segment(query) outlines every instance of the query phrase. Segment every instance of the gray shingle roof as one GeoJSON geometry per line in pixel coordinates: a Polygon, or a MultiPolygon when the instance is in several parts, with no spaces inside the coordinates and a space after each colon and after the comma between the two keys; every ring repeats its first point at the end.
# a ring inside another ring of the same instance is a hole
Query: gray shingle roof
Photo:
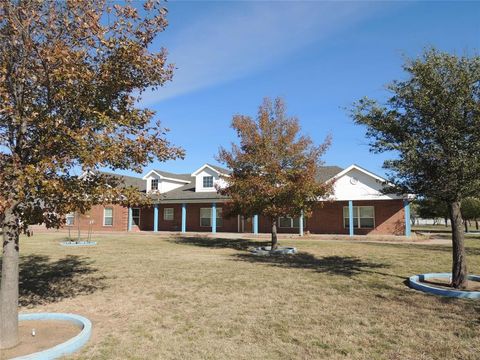
{"type": "Polygon", "coordinates": [[[154,171],[162,176],[170,178],[178,179],[188,181],[192,181],[192,179],[191,174],[178,174],[155,169],[154,171]]]}
{"type": "Polygon", "coordinates": [[[323,166],[321,167],[320,167],[318,172],[316,176],[317,181],[321,182],[325,182],[344,170],[344,169],[341,168],[337,166],[323,166]]]}
{"type": "MultiPolygon", "coordinates": [[[[190,182],[176,189],[160,195],[154,195],[154,197],[160,200],[168,200],[172,201],[177,200],[208,200],[206,199],[215,200],[226,199],[228,198],[215,192],[195,192],[195,178],[188,174],[180,174],[172,173],[160,170],[154,170],[159,174],[166,177],[188,181],[190,182]]],[[[102,173],[117,178],[126,186],[132,186],[138,188],[141,192],[146,192],[146,181],[139,177],[129,176],[105,172],[100,172],[102,173]]],[[[319,182],[324,182],[335,176],[336,174],[340,173],[343,169],[337,166],[321,166],[316,177],[319,182]]],[[[216,166],[208,164],[210,166],[223,173],[230,173],[229,170],[216,166]]]]}
{"type": "Polygon", "coordinates": [[[231,170],[218,166],[207,163],[207,165],[220,172],[221,173],[226,174],[230,174],[231,172],[231,170]]]}
{"type": "Polygon", "coordinates": [[[131,186],[136,188],[140,191],[145,192],[146,190],[146,182],[142,178],[138,177],[124,175],[100,171],[101,174],[104,174],[110,176],[119,180],[120,184],[122,184],[126,187],[127,187],[131,186]]]}

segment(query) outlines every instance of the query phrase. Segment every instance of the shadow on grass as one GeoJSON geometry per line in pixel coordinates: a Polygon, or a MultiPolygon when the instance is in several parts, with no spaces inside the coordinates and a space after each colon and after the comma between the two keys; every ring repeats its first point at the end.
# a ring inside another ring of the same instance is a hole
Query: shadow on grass
{"type": "Polygon", "coordinates": [[[242,261],[246,261],[252,263],[261,263],[279,267],[288,268],[309,269],[318,272],[351,277],[365,272],[376,273],[383,275],[393,276],[397,277],[396,275],[386,274],[372,270],[387,268],[389,265],[381,263],[376,263],[363,260],[361,258],[349,256],[329,256],[318,258],[311,254],[304,252],[300,252],[294,255],[257,256],[250,254],[238,254],[234,255],[237,260],[242,261]]]}
{"type": "Polygon", "coordinates": [[[92,262],[86,257],[69,255],[62,259],[51,261],[48,256],[32,255],[20,257],[19,275],[20,275],[20,289],[19,304],[26,307],[42,304],[57,302],[67,298],[72,298],[81,295],[86,295],[105,288],[104,280],[106,276],[93,276],[98,270],[92,266],[92,262]]]}
{"type": "MultiPolygon", "coordinates": [[[[426,251],[439,252],[443,252],[449,254],[452,252],[451,243],[447,241],[444,245],[418,244],[412,244],[390,243],[375,243],[363,242],[362,245],[374,247],[382,247],[396,249],[405,250],[412,249],[426,251]]],[[[480,255],[480,247],[475,246],[467,245],[466,250],[467,255],[480,255]]]]}
{"type": "Polygon", "coordinates": [[[216,248],[229,248],[237,250],[246,250],[250,247],[254,247],[265,246],[270,245],[270,241],[254,241],[252,240],[239,238],[235,239],[223,239],[219,238],[199,237],[190,237],[186,238],[177,238],[170,241],[180,244],[197,246],[201,247],[216,248]]]}
{"type": "MultiPolygon", "coordinates": [[[[244,261],[252,263],[261,263],[279,267],[303,269],[307,269],[323,273],[347,276],[353,276],[365,272],[373,272],[381,275],[397,277],[403,279],[405,277],[374,271],[375,269],[389,268],[389,265],[380,263],[369,262],[357,257],[345,256],[331,256],[318,258],[311,254],[306,252],[301,252],[294,255],[256,256],[249,253],[242,253],[231,255],[238,261],[244,261]]],[[[228,248],[238,250],[246,250],[251,247],[270,245],[270,241],[255,241],[247,239],[224,239],[204,237],[191,237],[187,238],[178,238],[171,241],[180,244],[212,248],[228,248]]]]}

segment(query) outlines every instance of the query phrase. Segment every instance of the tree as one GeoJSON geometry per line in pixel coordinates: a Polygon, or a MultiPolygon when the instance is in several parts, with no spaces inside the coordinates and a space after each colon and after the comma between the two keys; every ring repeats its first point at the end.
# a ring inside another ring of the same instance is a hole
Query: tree
{"type": "Polygon", "coordinates": [[[232,125],[241,141],[239,145],[233,144],[230,151],[223,148],[219,151],[218,160],[232,170],[231,176],[225,177],[227,186],[218,191],[231,198],[230,213],[251,216],[256,214],[265,216],[271,220],[271,249],[275,250],[277,246],[277,222],[279,217],[284,216],[297,217],[303,212],[307,217],[314,206],[318,204],[318,198],[329,195],[333,184],[323,184],[316,181],[316,175],[321,163],[320,159],[326,150],[330,142],[329,138],[319,146],[315,146],[309,137],[299,134],[300,128],[299,121],[295,118],[286,116],[284,102],[277,98],[273,104],[268,98],[260,106],[256,120],[244,115],[234,115],[232,125]]]}
{"type": "Polygon", "coordinates": [[[480,56],[456,56],[428,48],[420,58],[407,60],[403,68],[407,76],[405,80],[392,82],[387,88],[394,94],[383,105],[366,98],[356,103],[352,112],[355,123],[367,126],[367,135],[371,140],[371,151],[376,152],[394,152],[396,156],[384,163],[384,167],[390,171],[390,178],[397,192],[412,193],[446,202],[448,206],[452,229],[453,258],[452,271],[452,287],[463,288],[467,280],[467,269],[461,211],[461,200],[478,194],[480,185],[480,56]]]}
{"type": "Polygon", "coordinates": [[[0,218],[3,231],[3,256],[0,295],[0,349],[15,346],[18,341],[18,279],[19,235],[34,223],[45,223],[47,227],[57,227],[64,223],[64,214],[77,210],[84,212],[94,204],[121,201],[127,203],[141,200],[135,190],[106,185],[114,180],[101,175],[75,176],[80,170],[95,170],[100,167],[140,171],[142,167],[155,158],[161,161],[183,156],[182,150],[171,145],[165,138],[165,131],[158,122],[152,124],[154,112],[137,107],[139,96],[145,89],[159,87],[172,78],[172,66],[166,64],[166,50],[155,52],[148,49],[155,36],[167,26],[165,11],[157,1],[146,1],[142,10],[132,7],[129,1],[110,7],[103,0],[64,1],[45,0],[2,1],[0,8],[0,181],[0,218]]]}
{"type": "Polygon", "coordinates": [[[447,204],[443,201],[435,199],[428,198],[424,198],[417,201],[418,207],[418,214],[420,218],[427,219],[436,219],[440,218],[445,219],[445,224],[447,227],[447,220],[449,216],[447,204]]]}
{"type": "Polygon", "coordinates": [[[480,199],[472,197],[462,200],[461,207],[462,217],[464,221],[465,228],[465,232],[468,232],[468,222],[474,220],[476,223],[477,231],[478,229],[478,220],[480,217],[480,199]]]}

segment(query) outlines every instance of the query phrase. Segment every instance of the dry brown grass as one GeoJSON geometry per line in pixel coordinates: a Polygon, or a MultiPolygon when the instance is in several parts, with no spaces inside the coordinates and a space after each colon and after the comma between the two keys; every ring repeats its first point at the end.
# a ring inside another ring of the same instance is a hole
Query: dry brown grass
{"type": "MultiPolygon", "coordinates": [[[[450,247],[446,245],[401,244],[306,240],[283,240],[283,245],[296,245],[301,253],[295,257],[279,258],[252,257],[244,249],[249,245],[248,241],[231,239],[165,238],[155,235],[97,235],[98,247],[59,247],[58,242],[65,234],[42,234],[21,240],[24,284],[22,294],[23,311],[48,311],[77,313],[89,317],[94,323],[94,335],[88,346],[75,358],[82,359],[444,359],[477,359],[480,349],[479,302],[449,299],[426,295],[408,288],[404,282],[407,277],[416,273],[448,271],[450,266],[450,247]]],[[[472,272],[480,273],[480,242],[471,239],[468,243],[469,262],[472,272]]]]}

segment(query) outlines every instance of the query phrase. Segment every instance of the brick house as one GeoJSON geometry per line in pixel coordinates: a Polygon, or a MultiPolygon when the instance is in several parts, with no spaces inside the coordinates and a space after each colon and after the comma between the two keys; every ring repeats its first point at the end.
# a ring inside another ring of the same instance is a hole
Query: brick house
{"type": "MultiPolygon", "coordinates": [[[[151,170],[142,178],[118,175],[126,185],[131,185],[150,195],[154,201],[154,206],[141,208],[128,208],[117,205],[93,207],[89,213],[78,217],[73,214],[67,216],[67,227],[86,229],[89,228],[93,231],[155,231],[192,232],[224,232],[269,233],[271,229],[270,220],[261,216],[246,217],[240,216],[228,218],[223,214],[223,209],[229,198],[219,195],[215,189],[216,185],[222,186],[221,175],[228,175],[228,170],[210,164],[206,164],[191,174],[178,174],[157,170],[151,170]]],[[[402,196],[382,194],[381,189],[386,180],[356,165],[352,165],[345,169],[334,166],[323,166],[318,175],[318,181],[324,182],[335,179],[334,194],[330,199],[320,201],[308,219],[300,215],[295,218],[284,217],[279,219],[278,233],[287,233],[337,234],[356,235],[374,234],[393,235],[410,235],[409,207],[408,202],[402,196]]]]}

